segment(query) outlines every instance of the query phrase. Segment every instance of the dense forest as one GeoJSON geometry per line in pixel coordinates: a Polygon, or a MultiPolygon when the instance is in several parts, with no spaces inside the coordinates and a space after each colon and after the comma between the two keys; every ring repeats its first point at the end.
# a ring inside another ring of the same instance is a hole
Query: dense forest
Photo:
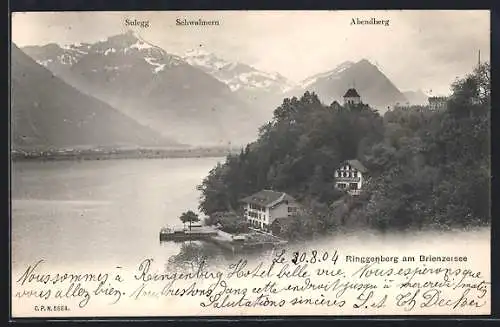
{"type": "Polygon", "coordinates": [[[285,99],[274,111],[273,119],[259,129],[259,139],[248,145],[237,155],[229,155],[224,163],[214,167],[198,188],[202,192],[200,210],[210,216],[219,212],[238,211],[238,200],[262,189],[272,189],[289,193],[304,205],[304,209],[293,218],[284,236],[303,237],[337,228],[374,228],[378,230],[433,229],[463,228],[489,224],[490,220],[490,63],[483,63],[472,72],[451,85],[452,93],[444,110],[433,111],[425,107],[413,108],[397,108],[388,111],[382,116],[366,104],[342,106],[335,102],[328,106],[323,105],[315,94],[307,92],[300,98],[285,99]],[[360,196],[351,197],[334,187],[334,171],[345,159],[359,159],[369,169],[369,177],[360,196]]]}

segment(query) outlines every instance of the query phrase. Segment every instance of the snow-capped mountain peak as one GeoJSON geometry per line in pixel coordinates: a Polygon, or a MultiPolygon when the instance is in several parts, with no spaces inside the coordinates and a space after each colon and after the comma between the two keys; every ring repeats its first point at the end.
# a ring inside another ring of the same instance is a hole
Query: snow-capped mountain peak
{"type": "MultiPolygon", "coordinates": [[[[77,43],[60,45],[52,44],[40,47],[40,46],[25,47],[23,50],[40,64],[54,71],[64,70],[77,64],[81,59],[87,55],[92,55],[95,61],[96,56],[102,56],[108,60],[115,61],[117,57],[129,56],[141,59],[151,66],[151,71],[156,74],[168,67],[184,64],[187,63],[178,56],[170,54],[161,48],[143,39],[140,35],[132,31],[122,34],[111,36],[105,39],[92,44],[84,43],[77,43]]],[[[92,66],[89,70],[94,71],[92,66]]],[[[117,67],[115,70],[121,67],[113,65],[117,67]]],[[[98,66],[94,69],[98,70],[98,66]]]]}
{"type": "Polygon", "coordinates": [[[133,48],[141,50],[144,49],[151,49],[155,47],[152,45],[141,40],[137,40],[137,42],[133,44],[128,48],[133,49],[133,48]]]}
{"type": "Polygon", "coordinates": [[[331,79],[340,78],[340,74],[346,70],[354,65],[355,63],[351,61],[345,61],[332,70],[314,75],[300,82],[300,87],[305,88],[313,84],[319,79],[327,77],[331,79]]]}
{"type": "Polygon", "coordinates": [[[203,49],[193,49],[186,52],[183,57],[186,62],[203,70],[219,80],[227,84],[232,91],[248,90],[252,91],[257,90],[274,91],[283,92],[292,87],[292,83],[284,77],[278,73],[272,73],[261,71],[251,66],[242,63],[229,61],[219,57],[216,55],[203,49]]]}
{"type": "Polygon", "coordinates": [[[90,45],[85,43],[60,45],[55,43],[51,43],[43,46],[28,46],[23,48],[23,50],[35,59],[37,63],[49,68],[53,68],[58,65],[63,66],[71,66],[77,62],[89,52],[90,45]]]}
{"type": "Polygon", "coordinates": [[[216,73],[216,71],[225,68],[229,68],[232,63],[223,59],[219,58],[213,54],[203,49],[193,49],[188,51],[184,54],[183,59],[191,65],[201,68],[210,73],[211,72],[216,73]]]}
{"type": "Polygon", "coordinates": [[[191,49],[187,51],[186,50],[185,56],[189,58],[194,57],[204,56],[208,56],[212,54],[211,53],[203,49],[195,48],[196,49],[191,49]]]}

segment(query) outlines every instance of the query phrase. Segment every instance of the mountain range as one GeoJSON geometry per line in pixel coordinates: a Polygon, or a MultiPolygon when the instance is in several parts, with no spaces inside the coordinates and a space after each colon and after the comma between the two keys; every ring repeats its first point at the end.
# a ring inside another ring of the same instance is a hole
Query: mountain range
{"type": "Polygon", "coordinates": [[[186,52],[181,56],[185,61],[209,74],[228,86],[233,93],[241,100],[245,102],[248,107],[252,108],[253,119],[262,124],[271,119],[274,108],[280,105],[287,92],[295,87],[295,83],[280,74],[276,72],[269,72],[263,71],[244,63],[231,61],[225,59],[213,53],[200,49],[195,49],[186,52]]]}
{"type": "Polygon", "coordinates": [[[203,70],[229,86],[232,91],[239,94],[241,98],[262,103],[263,99],[274,101],[274,105],[278,105],[277,101],[281,101],[283,97],[300,96],[306,91],[313,91],[327,104],[335,101],[342,102],[342,98],[348,88],[355,87],[362,96],[364,102],[369,104],[383,112],[390,106],[407,103],[418,104],[427,102],[425,94],[420,91],[402,93],[377,66],[364,59],[357,62],[346,61],[331,70],[310,76],[297,84],[278,73],[264,72],[244,63],[228,61],[212,53],[199,49],[189,51],[181,57],[190,64],[203,70]]]}
{"type": "Polygon", "coordinates": [[[11,133],[13,147],[24,149],[40,149],[52,147],[65,148],[69,147],[122,146],[180,146],[176,141],[166,139],[156,132],[140,124],[103,102],[84,94],[55,76],[50,71],[36,63],[16,46],[12,44],[11,59],[11,133]]]}
{"type": "Polygon", "coordinates": [[[90,97],[95,97],[134,121],[140,126],[156,132],[165,138],[185,144],[204,145],[244,144],[256,138],[258,127],[272,118],[272,113],[285,97],[300,96],[306,91],[314,91],[326,105],[334,101],[342,102],[342,97],[347,89],[354,86],[364,101],[382,112],[394,104],[421,103],[426,97],[420,92],[402,93],[377,66],[366,60],[355,62],[347,61],[328,71],[311,76],[297,84],[278,73],[266,72],[244,63],[230,61],[202,49],[195,49],[182,54],[174,54],[147,41],[132,31],[92,43],[80,43],[63,46],[53,43],[41,46],[26,46],[21,49],[39,64],[69,85],[90,97]]]}
{"type": "Polygon", "coordinates": [[[249,107],[232,92],[228,86],[197,67],[192,66],[182,59],[140,38],[132,32],[110,37],[105,40],[91,44],[80,44],[63,47],[51,45],[22,48],[25,52],[65,81],[85,93],[104,101],[140,123],[148,126],[166,136],[174,138],[183,143],[202,145],[215,145],[247,142],[255,137],[258,125],[252,121],[252,113],[249,107]]]}
{"type": "Polygon", "coordinates": [[[292,88],[295,84],[277,72],[272,73],[261,71],[249,65],[238,62],[232,62],[221,58],[212,53],[202,50],[189,50],[182,58],[190,64],[203,70],[229,86],[232,91],[241,91],[260,90],[264,92],[275,93],[283,93],[292,88]]]}
{"type": "Polygon", "coordinates": [[[395,86],[379,68],[368,61],[364,59],[357,62],[345,61],[332,70],[314,75],[300,82],[296,88],[290,91],[290,95],[298,95],[308,91],[317,93],[321,100],[327,104],[329,104],[335,101],[342,103],[342,99],[347,89],[355,87],[364,102],[377,109],[382,113],[386,111],[388,107],[392,106],[398,103],[404,104],[407,100],[403,93],[395,86]]]}

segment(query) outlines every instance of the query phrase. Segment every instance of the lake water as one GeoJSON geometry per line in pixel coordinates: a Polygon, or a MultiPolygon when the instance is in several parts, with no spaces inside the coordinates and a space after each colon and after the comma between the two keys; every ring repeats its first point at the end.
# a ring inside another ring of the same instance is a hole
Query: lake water
{"type": "Polygon", "coordinates": [[[124,265],[134,263],[147,256],[163,261],[179,252],[180,245],[172,243],[159,243],[159,231],[164,225],[179,224],[178,215],[189,209],[197,210],[200,194],[195,188],[221,158],[191,158],[186,159],[75,161],[41,162],[14,162],[12,169],[12,267],[23,266],[42,258],[53,265],[65,265],[72,264],[83,266],[104,264],[124,265]]]}
{"type": "MultiPolygon", "coordinates": [[[[167,159],[31,162],[15,162],[12,167],[12,264],[13,282],[17,279],[27,267],[41,259],[45,261],[43,271],[97,271],[123,267],[130,270],[136,270],[139,263],[146,258],[155,258],[155,269],[159,269],[174,257],[187,261],[206,256],[211,266],[226,266],[239,258],[225,252],[213,245],[203,244],[159,243],[159,229],[165,225],[180,224],[178,217],[184,210],[197,210],[200,194],[195,188],[208,173],[222,158],[191,158],[186,159],[167,159]]],[[[490,272],[490,232],[488,228],[475,231],[440,233],[425,232],[401,234],[380,234],[360,231],[352,234],[333,235],[301,244],[290,245],[287,250],[290,259],[292,251],[313,251],[333,253],[338,250],[340,260],[346,268],[355,269],[359,263],[347,265],[346,256],[385,256],[456,255],[468,257],[467,266],[482,273],[488,280],[490,272]]],[[[150,315],[164,314],[164,302],[141,302],[141,306],[114,307],[115,314],[150,315]]],[[[192,302],[187,300],[176,314],[193,314],[192,302]]],[[[31,314],[33,309],[18,302],[16,309],[19,314],[31,314]]],[[[256,260],[266,259],[263,255],[248,257],[250,265],[256,260]]],[[[112,311],[102,311],[103,315],[112,314],[112,311]]],[[[315,314],[325,314],[320,310],[315,314]]],[[[75,310],[73,314],[81,314],[75,310]]]]}

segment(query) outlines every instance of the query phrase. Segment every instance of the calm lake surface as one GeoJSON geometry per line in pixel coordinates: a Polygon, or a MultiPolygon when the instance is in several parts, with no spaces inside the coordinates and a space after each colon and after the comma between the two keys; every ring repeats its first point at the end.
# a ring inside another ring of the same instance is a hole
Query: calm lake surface
{"type": "MultiPolygon", "coordinates": [[[[190,158],[186,159],[139,159],[91,161],[15,162],[12,167],[12,261],[14,273],[43,258],[50,267],[80,268],[126,266],[135,267],[146,258],[153,258],[158,262],[166,262],[173,256],[180,254],[186,259],[199,255],[227,259],[227,254],[214,246],[206,244],[190,247],[177,243],[159,243],[159,229],[165,225],[180,224],[178,217],[184,210],[197,210],[200,194],[195,188],[214,166],[225,158],[190,158]]],[[[457,251],[457,244],[463,245],[457,254],[464,255],[481,255],[477,260],[489,258],[489,228],[475,232],[443,234],[377,235],[361,233],[326,238],[298,246],[303,250],[328,250],[339,249],[344,254],[394,255],[400,253],[435,254],[457,251]]]]}
{"type": "Polygon", "coordinates": [[[208,173],[222,158],[190,158],[186,159],[166,159],[36,162],[14,162],[12,169],[12,260],[14,269],[42,259],[51,265],[66,265],[73,263],[78,266],[121,265],[137,264],[144,257],[153,257],[157,260],[165,260],[179,252],[181,244],[159,243],[159,231],[164,225],[179,224],[178,215],[189,209],[197,210],[200,194],[195,188],[208,173]]]}

